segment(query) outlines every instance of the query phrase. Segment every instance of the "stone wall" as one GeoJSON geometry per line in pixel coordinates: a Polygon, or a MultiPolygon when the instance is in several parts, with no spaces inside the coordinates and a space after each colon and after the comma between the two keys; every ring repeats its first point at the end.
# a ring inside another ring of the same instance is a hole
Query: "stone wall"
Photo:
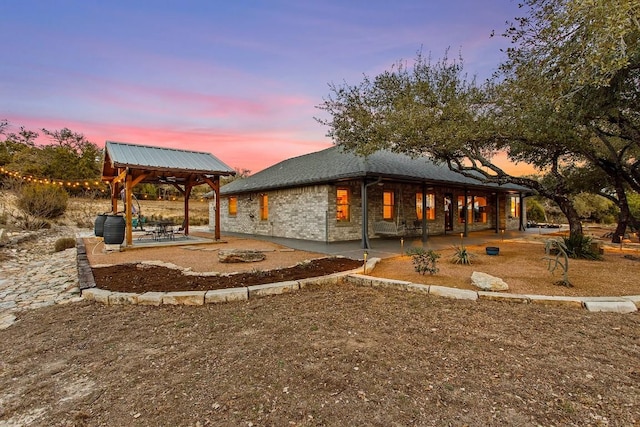
{"type": "MultiPolygon", "coordinates": [[[[362,209],[361,181],[355,180],[332,185],[317,185],[297,188],[268,191],[269,216],[268,220],[260,220],[260,193],[237,195],[237,215],[229,216],[228,210],[229,196],[223,196],[221,200],[221,231],[329,242],[356,240],[361,239],[362,209]],[[336,221],[336,193],[338,188],[349,190],[349,221],[336,221]]],[[[368,233],[370,238],[380,237],[374,233],[374,222],[383,220],[383,191],[393,191],[395,196],[395,214],[392,222],[396,224],[404,223],[409,230],[409,235],[421,236],[421,224],[413,224],[417,220],[416,207],[416,193],[424,191],[422,184],[392,183],[384,182],[384,185],[373,185],[368,187],[369,216],[368,233]]],[[[507,219],[506,194],[494,194],[490,191],[476,190],[468,190],[467,195],[486,197],[486,222],[469,221],[466,231],[495,230],[497,220],[499,229],[518,230],[519,218],[507,219]]],[[[435,235],[445,234],[444,196],[451,193],[453,200],[453,230],[447,230],[446,233],[460,233],[465,231],[465,223],[459,219],[457,205],[458,197],[465,194],[463,189],[451,187],[426,187],[426,194],[435,193],[435,219],[427,221],[428,234],[435,235]]],[[[210,208],[210,218],[214,216],[214,203],[210,208]]],[[[522,211],[526,209],[523,200],[522,211]]]]}
{"type": "Polygon", "coordinates": [[[327,186],[321,185],[278,190],[265,192],[268,196],[268,220],[260,220],[260,197],[262,193],[242,194],[237,196],[237,212],[235,216],[230,216],[228,211],[229,197],[224,195],[221,199],[221,231],[236,232],[240,233],[321,241],[326,240],[326,229],[325,225],[328,205],[327,186]]]}

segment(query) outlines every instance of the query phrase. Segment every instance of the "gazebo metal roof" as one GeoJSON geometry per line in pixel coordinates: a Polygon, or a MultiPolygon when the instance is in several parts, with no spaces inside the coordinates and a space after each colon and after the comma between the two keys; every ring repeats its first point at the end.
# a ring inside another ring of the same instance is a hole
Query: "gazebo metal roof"
{"type": "Polygon", "coordinates": [[[103,166],[103,180],[108,181],[110,177],[118,176],[118,168],[128,168],[132,170],[145,171],[146,177],[140,182],[183,182],[190,177],[200,175],[208,177],[234,175],[234,170],[210,153],[170,148],[158,147],[111,141],[107,141],[105,145],[105,158],[103,166]]]}

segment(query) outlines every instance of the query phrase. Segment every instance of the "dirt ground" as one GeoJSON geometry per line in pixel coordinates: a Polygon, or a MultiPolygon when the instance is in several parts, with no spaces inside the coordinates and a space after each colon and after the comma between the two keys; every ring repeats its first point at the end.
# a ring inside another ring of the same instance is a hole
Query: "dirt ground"
{"type": "Polygon", "coordinates": [[[118,292],[132,292],[141,294],[147,292],[200,291],[248,286],[304,279],[310,277],[319,277],[337,272],[355,269],[363,265],[360,261],[343,258],[331,257],[311,260],[289,267],[272,270],[221,275],[185,275],[181,270],[159,266],[152,266],[144,264],[124,264],[93,269],[96,286],[102,289],[118,292]]]}
{"type": "Polygon", "coordinates": [[[640,317],[533,305],[449,300],[397,291],[349,286],[331,286],[242,302],[195,307],[175,306],[109,306],[89,302],[45,308],[22,314],[18,323],[0,333],[0,424],[40,426],[332,426],[359,425],[382,426],[508,426],[632,426],[640,423],[640,317]]]}
{"type": "MultiPolygon", "coordinates": [[[[86,301],[18,313],[18,322],[0,332],[0,426],[407,426],[640,426],[640,314],[591,313],[586,310],[488,301],[459,301],[386,289],[343,285],[306,288],[294,293],[231,303],[200,306],[107,306],[86,301]]],[[[384,261],[373,273],[435,284],[438,279],[452,286],[465,287],[472,268],[503,276],[516,293],[532,287],[539,293],[575,292],[586,296],[598,282],[604,285],[595,292],[640,294],[637,283],[639,262],[618,257],[614,251],[604,255],[606,260],[572,264],[569,272],[575,288],[553,286],[539,243],[501,243],[499,257],[483,257],[481,248],[469,248],[478,255],[471,267],[450,265],[447,253],[439,261],[440,272],[434,276],[417,275],[406,257],[384,261]]],[[[303,261],[319,254],[283,252],[275,248],[266,254],[275,269],[303,261]],[[274,259],[282,254],[280,266],[274,259]]],[[[216,252],[172,249],[172,257],[163,261],[189,267],[216,252]]],[[[162,258],[161,254],[129,251],[115,264],[162,258]]],[[[269,270],[265,264],[234,268],[269,270]]],[[[92,265],[111,264],[100,257],[92,259],[92,265]]],[[[208,266],[207,271],[219,270],[221,266],[208,266]]]]}
{"type": "MultiPolygon", "coordinates": [[[[226,236],[222,242],[195,246],[147,248],[105,253],[101,242],[93,237],[85,239],[88,257],[101,288],[126,292],[138,292],[144,289],[160,291],[215,289],[234,286],[234,280],[223,276],[235,272],[245,273],[237,277],[244,286],[316,276],[358,267],[358,262],[348,263],[341,259],[325,260],[321,267],[308,261],[327,257],[323,254],[292,250],[270,242],[226,236]],[[264,251],[267,259],[256,263],[226,264],[217,261],[217,251],[221,249],[252,249],[264,251]],[[143,261],[162,261],[177,267],[207,274],[220,273],[220,277],[211,276],[201,277],[197,280],[192,275],[186,276],[162,267],[145,265],[143,272],[138,264],[143,261]],[[286,274],[285,268],[292,268],[291,274],[286,274]]],[[[369,275],[420,283],[478,290],[471,284],[471,273],[478,271],[502,278],[509,286],[509,293],[566,296],[611,296],[640,295],[640,244],[627,242],[621,250],[619,246],[605,245],[603,261],[569,260],[569,279],[574,287],[553,285],[562,278],[561,267],[552,273],[548,269],[549,263],[545,260],[544,245],[539,236],[533,235],[526,240],[492,242],[501,249],[498,256],[486,255],[485,246],[465,246],[473,256],[471,265],[461,265],[450,262],[455,249],[449,248],[437,251],[441,256],[437,263],[438,273],[433,275],[416,273],[410,256],[401,256],[382,260],[369,275]]],[[[591,230],[595,235],[602,230],[591,230]]],[[[211,237],[204,233],[200,233],[204,237],[211,237]]]]}
{"type": "Polygon", "coordinates": [[[411,257],[405,256],[383,259],[371,274],[372,276],[398,279],[416,283],[429,284],[477,290],[471,283],[471,274],[475,271],[486,273],[503,279],[509,286],[508,292],[518,294],[569,296],[611,296],[640,295],[640,250],[606,247],[602,261],[579,260],[569,259],[568,277],[573,287],[560,286],[553,284],[562,278],[562,270],[559,266],[553,273],[548,270],[548,262],[543,259],[545,255],[544,246],[541,242],[517,242],[505,241],[494,243],[501,249],[498,256],[486,255],[485,246],[468,246],[467,249],[474,255],[471,266],[451,263],[454,251],[451,247],[437,252],[442,256],[437,262],[438,273],[434,275],[421,275],[415,272],[411,257]]]}

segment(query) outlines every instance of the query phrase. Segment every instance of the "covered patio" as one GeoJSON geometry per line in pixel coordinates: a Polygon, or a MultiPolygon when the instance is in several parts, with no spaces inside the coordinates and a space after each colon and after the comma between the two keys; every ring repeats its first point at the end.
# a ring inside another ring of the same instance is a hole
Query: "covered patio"
{"type": "MultiPolygon", "coordinates": [[[[219,203],[220,177],[235,175],[235,171],[210,153],[108,141],[105,145],[105,154],[101,180],[110,184],[111,210],[113,214],[124,212],[125,224],[125,247],[134,246],[133,219],[133,189],[136,185],[145,183],[158,184],[169,184],[176,188],[184,197],[184,220],[180,232],[184,237],[189,236],[189,200],[193,187],[200,185],[209,185],[215,195],[216,205],[214,240],[220,240],[220,230],[219,203]],[[124,204],[124,211],[118,211],[119,198],[124,204]]],[[[136,235],[138,246],[144,241],[156,242],[160,240],[151,235],[147,236],[136,235]]],[[[174,235],[160,243],[171,244],[177,241],[174,235]]]]}

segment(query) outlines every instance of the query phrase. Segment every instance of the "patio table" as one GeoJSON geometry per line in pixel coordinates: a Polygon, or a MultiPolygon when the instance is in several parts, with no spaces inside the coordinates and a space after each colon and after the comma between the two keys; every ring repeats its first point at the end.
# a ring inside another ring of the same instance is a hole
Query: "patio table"
{"type": "Polygon", "coordinates": [[[173,239],[173,226],[176,224],[172,221],[168,220],[161,220],[154,223],[155,228],[154,233],[154,239],[159,240],[164,238],[169,239],[173,239]]]}

